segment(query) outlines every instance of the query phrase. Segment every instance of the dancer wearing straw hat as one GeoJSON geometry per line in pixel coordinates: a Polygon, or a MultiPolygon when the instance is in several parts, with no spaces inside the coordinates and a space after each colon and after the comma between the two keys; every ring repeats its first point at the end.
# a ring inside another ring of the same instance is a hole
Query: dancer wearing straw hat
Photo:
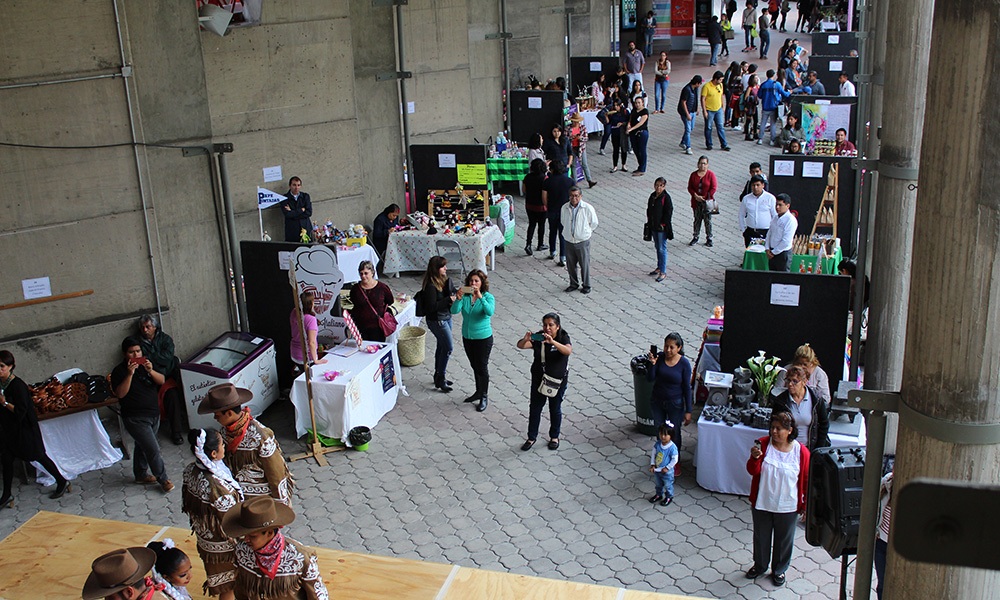
{"type": "Polygon", "coordinates": [[[214,414],[215,420],[223,426],[222,433],[225,444],[225,462],[240,485],[246,498],[261,496],[270,496],[281,503],[290,504],[290,494],[293,484],[289,470],[273,432],[255,419],[247,407],[239,408],[253,399],[253,394],[250,390],[228,383],[212,387],[198,407],[198,414],[214,414]]]}
{"type": "Polygon", "coordinates": [[[294,521],[295,515],[291,508],[266,496],[246,500],[223,516],[222,527],[227,536],[238,540],[235,547],[236,566],[235,593],[237,600],[329,600],[329,595],[322,580],[316,556],[310,548],[295,540],[282,534],[280,530],[294,521]]]}

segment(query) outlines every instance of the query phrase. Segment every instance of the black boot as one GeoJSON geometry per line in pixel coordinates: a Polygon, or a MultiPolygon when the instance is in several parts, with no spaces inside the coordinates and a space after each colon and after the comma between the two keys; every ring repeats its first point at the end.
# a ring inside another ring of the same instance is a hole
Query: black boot
{"type": "Polygon", "coordinates": [[[4,494],[2,498],[0,498],[0,510],[7,508],[13,508],[13,498],[12,494],[8,492],[8,493],[4,494]]]}
{"type": "Polygon", "coordinates": [[[483,397],[477,392],[471,395],[464,400],[465,403],[469,403],[478,401],[483,397]]]}
{"type": "Polygon", "coordinates": [[[57,499],[62,497],[67,491],[71,491],[69,480],[63,479],[57,483],[57,487],[54,492],[50,495],[50,499],[57,499]]]}
{"type": "Polygon", "coordinates": [[[478,412],[482,412],[486,410],[488,403],[487,396],[483,395],[480,399],[480,402],[476,409],[478,412]]]}
{"type": "Polygon", "coordinates": [[[434,375],[434,385],[442,391],[446,393],[452,391],[453,388],[449,386],[443,375],[439,373],[434,375]]]}

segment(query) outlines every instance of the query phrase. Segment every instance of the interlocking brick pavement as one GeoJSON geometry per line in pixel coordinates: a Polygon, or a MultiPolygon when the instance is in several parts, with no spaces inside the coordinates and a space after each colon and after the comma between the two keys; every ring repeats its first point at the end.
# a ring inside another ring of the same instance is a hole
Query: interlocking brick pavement
{"type": "MultiPolygon", "coordinates": [[[[589,162],[598,185],[582,194],[596,209],[601,223],[592,241],[592,294],[564,293],[568,275],[551,261],[522,253],[527,222],[518,200],[518,235],[488,279],[497,301],[489,410],[481,414],[460,400],[473,391],[471,370],[458,342],[449,367],[456,389],[445,395],[432,389],[433,338],[429,338],[425,364],[402,371],[409,394],[377,425],[370,451],[330,453],[326,469],[310,461],[293,462],[298,516],[289,533],[307,543],[365,553],[412,558],[637,589],[724,598],[836,597],[841,565],[822,550],[807,546],[801,526],[786,589],[775,590],[766,576],[752,583],[742,575],[752,562],[750,514],[747,498],[709,492],[696,486],[691,459],[697,440],[695,425],[686,426],[675,502],[665,509],[646,502],[654,487],[646,468],[652,439],[635,432],[630,358],[675,330],[683,335],[692,361],[711,308],[723,302],[723,271],[740,263],[742,248],[735,217],[737,197],[753,159],[765,165],[772,148],[743,141],[740,132],[729,131],[732,152],[705,151],[700,116],[693,137],[694,156],[686,156],[677,146],[683,127],[675,111],[680,89],[696,72],[711,77],[706,54],[676,55],[664,114],[651,116],[648,175],[609,174],[610,156],[597,155],[598,142],[588,144],[589,162]],[[527,420],[530,353],[516,350],[514,343],[548,311],[559,312],[574,344],[560,449],[553,452],[544,447],[549,415],[543,411],[542,436],[531,451],[520,452],[527,420]],[[656,176],[665,176],[674,205],[674,240],[669,243],[668,280],[658,284],[645,274],[655,266],[655,251],[640,239],[646,201],[656,176]],[[714,218],[714,247],[688,246],[692,221],[685,181],[703,153],[718,177],[722,214],[714,218]]],[[[73,482],[73,491],[58,501],[47,500],[36,486],[17,485],[15,509],[0,511],[0,537],[42,510],[186,527],[178,488],[166,497],[155,487],[131,483],[131,465],[125,462],[103,471],[85,474],[73,482]]],[[[287,456],[303,448],[294,438],[291,407],[285,402],[270,409],[261,420],[275,429],[287,456]]],[[[162,439],[168,473],[178,485],[191,453],[162,439]]],[[[417,291],[420,277],[413,273],[387,282],[395,291],[417,291]]],[[[784,36],[773,33],[775,52],[784,36]]]]}

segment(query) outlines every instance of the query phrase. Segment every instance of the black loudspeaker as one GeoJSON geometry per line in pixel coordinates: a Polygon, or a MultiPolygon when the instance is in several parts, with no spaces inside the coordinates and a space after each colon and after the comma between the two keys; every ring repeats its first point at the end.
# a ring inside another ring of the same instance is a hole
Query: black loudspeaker
{"type": "Polygon", "coordinates": [[[859,529],[865,457],[865,446],[821,448],[811,453],[806,509],[806,540],[811,546],[823,546],[833,558],[838,558],[845,554],[856,554],[859,529]]]}

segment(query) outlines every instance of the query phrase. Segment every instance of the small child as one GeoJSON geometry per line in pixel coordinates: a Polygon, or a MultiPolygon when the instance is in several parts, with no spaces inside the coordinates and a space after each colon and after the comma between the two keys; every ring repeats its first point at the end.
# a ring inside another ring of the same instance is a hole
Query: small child
{"type": "Polygon", "coordinates": [[[192,576],[191,572],[192,568],[191,561],[185,553],[176,547],[169,537],[160,542],[150,542],[147,547],[155,552],[157,557],[152,572],[152,578],[156,584],[165,586],[162,593],[173,600],[192,600],[185,587],[190,583],[192,576]]]}
{"type": "Polygon", "coordinates": [[[654,446],[651,456],[649,471],[654,473],[655,487],[655,495],[649,499],[650,503],[660,502],[660,506],[668,506],[673,500],[674,468],[679,459],[679,453],[677,447],[671,440],[671,433],[675,426],[668,420],[664,425],[659,426],[658,439],[654,446]]]}

